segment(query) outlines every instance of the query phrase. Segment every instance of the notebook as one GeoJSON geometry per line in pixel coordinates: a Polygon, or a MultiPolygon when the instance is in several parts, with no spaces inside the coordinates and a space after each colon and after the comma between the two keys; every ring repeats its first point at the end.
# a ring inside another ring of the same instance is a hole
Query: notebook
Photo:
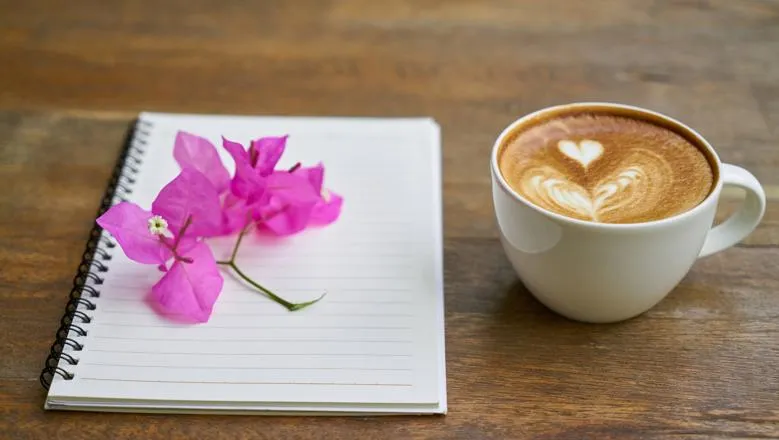
{"type": "MultiPolygon", "coordinates": [[[[76,277],[66,312],[40,379],[48,391],[44,408],[55,410],[197,413],[344,414],[441,414],[447,409],[445,380],[440,129],[430,118],[362,118],[272,117],[147,113],[140,114],[121,155],[98,214],[124,199],[149,209],[156,193],[180,171],[171,151],[179,129],[208,138],[216,146],[231,174],[235,163],[221,147],[221,136],[244,143],[262,136],[290,135],[279,167],[322,162],[326,169],[325,184],[345,198],[340,217],[335,223],[269,243],[258,241],[241,246],[237,259],[244,271],[290,301],[302,302],[327,293],[318,304],[291,313],[223,271],[224,287],[208,323],[181,325],[155,313],[144,300],[152,284],[160,277],[157,267],[130,262],[110,235],[95,225],[76,277]]],[[[207,239],[216,257],[229,255],[235,236],[207,239]]]]}

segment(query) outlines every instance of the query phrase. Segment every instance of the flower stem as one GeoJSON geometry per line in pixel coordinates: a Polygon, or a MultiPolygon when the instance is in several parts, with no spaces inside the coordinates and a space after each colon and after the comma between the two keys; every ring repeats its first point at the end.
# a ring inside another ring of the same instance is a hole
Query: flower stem
{"type": "Polygon", "coordinates": [[[242,271],[236,264],[236,258],[239,247],[244,236],[250,228],[252,224],[250,221],[240,232],[235,244],[229,260],[225,261],[216,261],[217,264],[230,267],[238,276],[251,285],[262,292],[271,299],[291,311],[295,311],[300,310],[321,300],[327,293],[323,293],[319,298],[311,301],[300,303],[292,303],[280,297],[254,280],[242,271]]]}
{"type": "Polygon", "coordinates": [[[248,231],[251,226],[251,222],[247,222],[247,224],[240,232],[237,239],[231,254],[229,262],[234,263],[237,255],[238,250],[243,239],[243,238],[248,231]]]}
{"type": "Polygon", "coordinates": [[[179,232],[175,237],[173,243],[169,243],[163,235],[159,235],[159,240],[164,246],[170,250],[175,260],[186,263],[191,263],[194,261],[190,258],[181,256],[178,252],[178,247],[181,239],[192,222],[192,216],[190,215],[186,218],[185,222],[179,232]]]}
{"type": "Polygon", "coordinates": [[[239,268],[234,261],[225,262],[221,260],[218,264],[226,265],[233,269],[238,276],[248,283],[262,292],[270,298],[290,311],[295,311],[300,310],[321,300],[325,296],[325,292],[318,298],[311,301],[300,303],[293,303],[286,300],[273,293],[273,292],[252,279],[239,268]]]}
{"type": "Polygon", "coordinates": [[[185,220],[185,221],[179,232],[174,239],[173,248],[174,251],[177,250],[181,239],[184,235],[191,224],[192,222],[192,217],[190,214],[185,220]]]}

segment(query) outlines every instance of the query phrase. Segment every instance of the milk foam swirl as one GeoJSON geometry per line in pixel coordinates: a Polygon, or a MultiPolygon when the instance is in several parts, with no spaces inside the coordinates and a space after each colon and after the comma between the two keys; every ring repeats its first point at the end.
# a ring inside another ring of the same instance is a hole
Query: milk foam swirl
{"type": "Polygon", "coordinates": [[[509,139],[499,159],[500,169],[510,186],[531,202],[543,208],[567,216],[588,221],[608,223],[629,223],[655,220],[674,215],[694,207],[706,197],[713,186],[714,174],[704,153],[697,147],[675,132],[643,120],[607,115],[575,115],[568,117],[559,117],[519,130],[517,135],[509,139]]]}
{"type": "Polygon", "coordinates": [[[672,175],[670,165],[660,156],[648,150],[639,149],[624,158],[613,174],[605,176],[589,189],[575,183],[555,168],[545,165],[528,169],[520,182],[524,194],[532,201],[550,210],[574,217],[597,221],[609,213],[618,210],[629,210],[638,215],[643,211],[652,209],[667,190],[669,185],[668,178],[672,175]]]}

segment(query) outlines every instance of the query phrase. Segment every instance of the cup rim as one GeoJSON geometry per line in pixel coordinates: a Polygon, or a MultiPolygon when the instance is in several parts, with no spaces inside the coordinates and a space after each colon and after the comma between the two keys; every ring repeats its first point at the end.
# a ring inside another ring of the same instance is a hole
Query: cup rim
{"type": "Polygon", "coordinates": [[[676,119],[661,113],[633,105],[610,102],[577,102],[548,106],[526,114],[510,123],[498,136],[493,144],[490,161],[493,180],[497,181],[504,191],[517,201],[541,214],[561,222],[588,228],[604,230],[615,230],[638,229],[664,226],[696,215],[707,207],[711,200],[717,198],[723,184],[722,163],[717,153],[708,141],[697,131],[676,119]],[[534,204],[512,188],[504,178],[498,164],[498,154],[504,139],[519,125],[531,119],[547,113],[570,109],[574,110],[587,107],[598,107],[604,110],[613,109],[625,110],[651,116],[662,120],[676,127],[694,137],[707,151],[713,159],[716,170],[716,181],[710,192],[702,201],[692,208],[672,216],[656,220],[633,223],[602,223],[568,217],[534,204]]]}

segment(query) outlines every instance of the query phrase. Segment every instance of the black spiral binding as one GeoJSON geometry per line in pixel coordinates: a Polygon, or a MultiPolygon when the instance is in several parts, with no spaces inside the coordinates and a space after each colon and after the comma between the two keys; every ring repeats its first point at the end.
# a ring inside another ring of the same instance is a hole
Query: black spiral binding
{"type": "MultiPolygon", "coordinates": [[[[92,320],[91,312],[97,309],[100,295],[100,286],[104,280],[104,273],[109,271],[109,267],[116,244],[109,238],[102,234],[102,228],[95,223],[88,240],[82,258],[73,281],[73,286],[53,344],[40,375],[40,381],[45,389],[49,388],[56,374],[67,380],[71,380],[76,376],[71,367],[79,363],[78,353],[84,349],[83,338],[87,336],[89,324],[92,320]]],[[[146,139],[150,133],[151,125],[148,121],[136,120],[129,129],[121,152],[100,205],[96,218],[116,203],[126,200],[131,195],[147,144],[146,139]]]]}

